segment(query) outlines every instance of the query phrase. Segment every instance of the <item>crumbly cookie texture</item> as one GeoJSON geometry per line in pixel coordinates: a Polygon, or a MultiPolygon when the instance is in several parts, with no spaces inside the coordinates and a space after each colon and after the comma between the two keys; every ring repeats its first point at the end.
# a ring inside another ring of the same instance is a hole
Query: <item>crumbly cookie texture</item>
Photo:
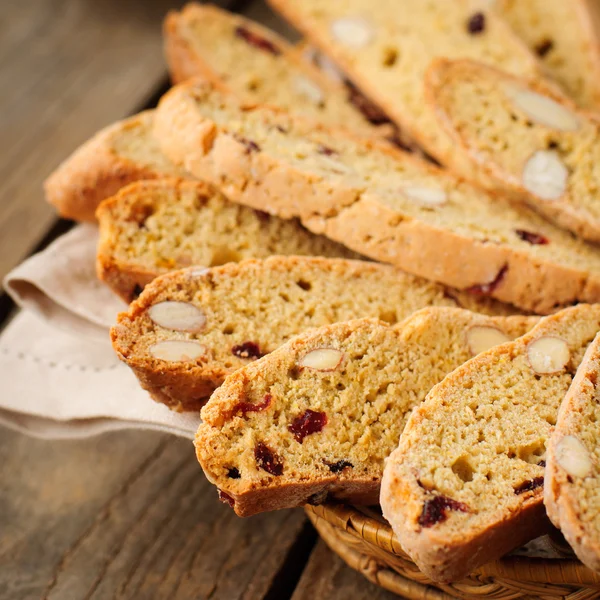
{"type": "Polygon", "coordinates": [[[392,326],[377,320],[365,319],[335,324],[302,334],[260,360],[244,367],[228,377],[202,410],[202,422],[195,439],[197,455],[208,479],[218,487],[221,499],[229,503],[239,516],[247,516],[264,511],[324,502],[328,498],[357,504],[373,504],[377,502],[384,460],[397,444],[410,410],[421,402],[430,388],[452,370],[486,347],[512,339],[528,330],[538,319],[534,317],[488,317],[460,309],[430,308],[416,313],[402,323],[392,326]]]}
{"type": "Polygon", "coordinates": [[[580,105],[591,108],[600,107],[600,6],[596,0],[529,0],[525,2],[518,0],[497,0],[495,6],[515,31],[541,59],[552,75],[580,105]]]}
{"type": "Polygon", "coordinates": [[[61,216],[78,221],[94,222],[96,210],[101,201],[117,193],[119,189],[134,181],[164,177],[189,177],[184,171],[171,163],[161,151],[152,134],[153,120],[153,111],[146,111],[104,128],[67,158],[45,181],[44,186],[47,201],[55,207],[61,216]]]}
{"type": "Polygon", "coordinates": [[[155,132],[166,154],[193,174],[216,185],[229,199],[284,218],[298,217],[308,229],[342,243],[359,253],[453,287],[491,296],[530,311],[546,313],[578,301],[600,301],[600,251],[595,247],[581,242],[524,207],[515,207],[425,162],[372,141],[356,138],[341,130],[332,130],[266,107],[248,107],[205,84],[192,82],[175,87],[161,99],[156,115],[155,132]]]}
{"type": "Polygon", "coordinates": [[[379,135],[377,127],[382,121],[361,110],[350,91],[340,82],[331,81],[313,66],[305,62],[293,46],[277,34],[253,21],[214,6],[193,3],[187,5],[179,12],[173,11],[168,14],[164,26],[165,51],[173,81],[177,83],[195,77],[223,85],[237,96],[251,102],[271,104],[301,115],[305,115],[325,123],[347,127],[367,135],[379,135]]]}
{"type": "Polygon", "coordinates": [[[502,555],[545,532],[549,524],[543,507],[544,464],[547,444],[561,403],[587,348],[600,328],[600,305],[579,305],[543,319],[530,332],[518,339],[482,353],[454,371],[428,393],[426,400],[410,415],[399,444],[386,463],[380,499],[383,512],[404,549],[427,576],[438,582],[459,580],[480,566],[502,555]]]}
{"type": "Polygon", "coordinates": [[[600,449],[598,443],[600,439],[600,395],[598,384],[600,369],[600,333],[588,349],[570,388],[561,405],[556,425],[549,441],[545,476],[544,501],[548,515],[552,521],[561,531],[582,562],[595,571],[600,571],[600,449]]]}
{"type": "Polygon", "coordinates": [[[456,141],[458,148],[495,181],[497,190],[513,193],[543,215],[587,240],[600,243],[600,122],[591,114],[577,108],[574,102],[538,81],[521,79],[476,62],[439,60],[433,63],[427,75],[429,98],[443,124],[456,141]]]}
{"type": "Polygon", "coordinates": [[[229,373],[274,350],[290,338],[310,328],[365,316],[396,323],[425,306],[457,306],[497,315],[510,314],[509,307],[412,276],[390,266],[360,261],[311,257],[280,257],[226,264],[212,269],[191,268],[161,276],[148,285],[126,313],[122,313],[111,333],[114,348],[120,358],[130,366],[144,387],[157,400],[177,410],[198,410],[229,373]]]}
{"type": "Polygon", "coordinates": [[[425,103],[423,80],[426,69],[432,60],[438,57],[471,58],[519,75],[540,76],[542,67],[538,59],[502,19],[480,1],[466,0],[425,2],[421,0],[403,0],[401,11],[392,3],[375,11],[370,0],[345,0],[341,2],[323,2],[319,0],[270,0],[270,4],[294,25],[308,39],[336,62],[359,88],[385,111],[402,129],[407,131],[423,148],[442,163],[463,175],[477,180],[481,179],[470,163],[454,151],[452,141],[438,124],[433,113],[425,103]]]}
{"type": "Polygon", "coordinates": [[[287,221],[227,200],[222,194],[203,182],[164,180],[136,182],[124,188],[114,197],[103,202],[97,212],[100,231],[97,259],[97,275],[128,303],[138,296],[146,284],[158,276],[174,270],[192,266],[212,267],[249,258],[265,258],[272,255],[304,255],[361,259],[359,255],[324,237],[310,233],[295,220],[287,221]]]}

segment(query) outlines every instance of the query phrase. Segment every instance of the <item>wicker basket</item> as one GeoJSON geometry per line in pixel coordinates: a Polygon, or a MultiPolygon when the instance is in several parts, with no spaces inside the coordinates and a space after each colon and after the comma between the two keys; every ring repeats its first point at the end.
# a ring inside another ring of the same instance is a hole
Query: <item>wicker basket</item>
{"type": "Polygon", "coordinates": [[[498,600],[527,599],[548,599],[588,600],[600,598],[600,575],[572,559],[548,559],[521,557],[507,557],[484,566],[462,581],[447,585],[433,583],[423,575],[401,548],[390,527],[377,513],[344,505],[325,504],[318,506],[306,506],[306,513],[326,544],[349,565],[374,583],[405,598],[413,600],[447,600],[492,598],[498,600]]]}

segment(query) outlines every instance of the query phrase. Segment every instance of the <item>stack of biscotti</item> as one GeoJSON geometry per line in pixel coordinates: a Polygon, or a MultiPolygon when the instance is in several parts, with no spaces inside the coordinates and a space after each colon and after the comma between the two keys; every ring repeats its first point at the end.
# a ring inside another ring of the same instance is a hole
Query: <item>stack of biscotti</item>
{"type": "Polygon", "coordinates": [[[175,87],[160,100],[155,119],[155,133],[165,154],[194,175],[215,185],[231,200],[285,218],[299,218],[308,229],[342,243],[359,253],[450,286],[489,296],[530,311],[546,313],[577,301],[600,302],[600,255],[597,248],[577,240],[525,208],[514,207],[432,165],[386,145],[356,137],[346,131],[330,129],[270,108],[241,105],[235,98],[204,83],[189,82],[175,87]]]}
{"type": "Polygon", "coordinates": [[[431,64],[427,77],[428,96],[447,131],[457,143],[456,151],[463,154],[492,179],[497,190],[512,193],[549,219],[590,241],[600,242],[600,122],[597,116],[578,108],[574,102],[541,82],[519,78],[476,62],[439,60],[431,64]]]}
{"type": "Polygon", "coordinates": [[[146,284],[158,276],[173,270],[193,266],[212,267],[249,258],[265,258],[271,255],[303,255],[360,259],[359,255],[324,237],[310,233],[295,220],[286,221],[229,201],[212,187],[200,181],[182,181],[164,179],[156,181],[140,181],[123,188],[116,196],[103,202],[97,211],[100,233],[97,257],[97,275],[128,303],[137,297],[146,284]]]}
{"type": "Polygon", "coordinates": [[[426,106],[424,94],[424,75],[431,61],[436,58],[471,58],[519,75],[542,77],[544,73],[543,66],[526,45],[492,9],[472,0],[465,0],[424,2],[420,0],[403,0],[401,11],[394,2],[386,2],[375,11],[370,0],[347,0],[343,2],[323,2],[319,0],[271,0],[271,4],[316,46],[335,61],[352,80],[404,130],[440,162],[475,180],[482,180],[481,175],[459,154],[454,154],[451,140],[439,125],[432,111],[426,106]]]}
{"type": "Polygon", "coordinates": [[[371,317],[395,324],[415,311],[428,306],[460,306],[483,313],[506,316],[514,311],[509,307],[409,275],[393,267],[369,262],[327,258],[274,256],[263,260],[248,260],[210,269],[195,267],[161,276],[148,285],[126,313],[121,314],[111,334],[115,351],[132,369],[145,389],[157,400],[177,410],[198,410],[229,373],[274,350],[290,338],[308,329],[354,318],[371,317]]]}

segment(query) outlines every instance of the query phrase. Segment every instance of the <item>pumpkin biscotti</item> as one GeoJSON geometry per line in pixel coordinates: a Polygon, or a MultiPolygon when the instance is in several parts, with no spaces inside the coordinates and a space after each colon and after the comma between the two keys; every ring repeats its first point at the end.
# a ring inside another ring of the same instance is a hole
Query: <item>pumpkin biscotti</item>
{"type": "Polygon", "coordinates": [[[213,269],[191,268],[161,276],[148,285],[127,312],[121,314],[111,333],[114,348],[121,359],[131,367],[144,387],[157,400],[177,410],[197,410],[229,373],[274,350],[290,338],[310,328],[365,316],[396,323],[419,309],[429,306],[457,306],[497,315],[510,314],[510,308],[497,302],[491,302],[407,274],[390,266],[360,261],[311,257],[280,257],[230,263],[213,269]]]}
{"type": "Polygon", "coordinates": [[[481,295],[487,295],[529,311],[545,313],[577,301],[600,301],[600,251],[550,224],[526,207],[515,207],[423,161],[374,141],[359,139],[341,130],[333,130],[270,108],[241,106],[232,96],[218,92],[207,84],[190,82],[175,87],[162,98],[156,113],[155,132],[167,156],[201,179],[211,182],[233,201],[285,218],[298,217],[308,229],[333,239],[368,257],[395,265],[414,274],[481,295]]]}
{"type": "Polygon", "coordinates": [[[202,421],[195,439],[197,455],[208,479],[219,488],[221,499],[229,503],[239,516],[247,516],[264,511],[325,502],[326,498],[357,504],[373,504],[377,502],[384,460],[397,444],[409,412],[443,376],[480,351],[513,338],[527,331],[537,319],[529,317],[487,317],[459,309],[441,309],[421,310],[394,327],[373,319],[364,319],[331,325],[299,335],[266,357],[239,370],[228,377],[202,410],[202,421]]]}
{"type": "Polygon", "coordinates": [[[94,221],[96,209],[101,201],[115,194],[120,189],[133,181],[163,177],[186,177],[185,172],[172,164],[161,151],[152,134],[153,120],[153,111],[147,111],[113,124],[99,132],[71,155],[48,177],[44,184],[46,198],[57,210],[61,216],[78,221],[94,221]]]}
{"type": "Polygon", "coordinates": [[[479,566],[500,556],[545,532],[548,525],[543,504],[544,465],[546,448],[559,408],[587,348],[600,329],[600,305],[578,305],[543,319],[531,331],[520,338],[482,353],[454,371],[430,391],[424,402],[415,409],[408,420],[398,447],[387,460],[382,483],[381,503],[384,515],[391,525],[403,548],[426,575],[435,581],[447,582],[461,579],[479,566]]]}
{"type": "Polygon", "coordinates": [[[580,105],[592,108],[600,108],[600,4],[595,0],[496,0],[495,6],[516,32],[541,59],[551,74],[580,105]]]}
{"type": "Polygon", "coordinates": [[[574,103],[563,95],[556,94],[542,83],[518,78],[476,62],[439,60],[432,65],[426,78],[430,101],[435,108],[442,123],[466,155],[495,181],[497,188],[517,195],[543,215],[588,240],[600,243],[600,121],[589,113],[579,110],[574,103]]]}
{"type": "Polygon", "coordinates": [[[212,267],[249,258],[265,258],[271,255],[306,255],[360,259],[359,255],[324,237],[310,233],[295,220],[286,221],[229,201],[212,187],[202,182],[164,180],[136,182],[120,190],[116,196],[103,202],[97,211],[100,233],[97,257],[97,275],[126,301],[130,302],[141,293],[144,286],[158,276],[174,270],[192,266],[212,267]]]}
{"type": "Polygon", "coordinates": [[[361,112],[359,103],[353,103],[354,98],[342,83],[333,82],[304,60],[290,44],[280,36],[255,22],[212,5],[190,3],[179,12],[171,11],[164,22],[165,51],[174,83],[195,77],[223,85],[235,95],[247,101],[274,105],[328,124],[344,126],[367,135],[377,135],[377,127],[383,122],[366,112],[361,112]]]}
{"type": "Polygon", "coordinates": [[[600,333],[589,348],[579,368],[567,395],[561,404],[556,425],[549,441],[545,476],[544,499],[548,515],[552,521],[560,530],[581,561],[593,570],[600,571],[600,398],[598,385],[600,374],[600,333]]]}
{"type": "Polygon", "coordinates": [[[437,57],[472,58],[520,75],[540,76],[541,64],[527,46],[495,12],[472,0],[403,0],[401,6],[393,2],[378,3],[376,10],[371,0],[347,0],[343,2],[324,2],[320,0],[269,0],[271,4],[315,45],[334,60],[358,87],[428,152],[441,162],[470,177],[476,176],[471,166],[454,153],[451,140],[436,121],[434,114],[425,104],[423,80],[428,64],[437,57]]]}

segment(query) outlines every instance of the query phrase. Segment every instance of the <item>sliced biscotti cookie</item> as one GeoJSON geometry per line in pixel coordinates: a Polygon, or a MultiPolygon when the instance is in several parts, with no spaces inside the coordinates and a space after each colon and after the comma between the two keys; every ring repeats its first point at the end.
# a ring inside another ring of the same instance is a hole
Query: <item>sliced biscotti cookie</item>
{"type": "Polygon", "coordinates": [[[595,108],[600,107],[600,26],[597,20],[600,6],[597,0],[542,0],[496,0],[495,6],[516,32],[542,60],[552,75],[580,105],[595,108]]]}
{"type": "Polygon", "coordinates": [[[96,209],[101,201],[113,195],[121,188],[134,181],[168,176],[173,177],[190,177],[170,162],[161,151],[152,134],[153,118],[153,111],[147,111],[106,127],[79,148],[58,167],[46,180],[44,185],[47,201],[55,207],[61,216],[79,221],[94,221],[96,209]]]}
{"type": "Polygon", "coordinates": [[[157,400],[179,410],[197,410],[229,373],[255,359],[274,350],[290,338],[308,329],[363,316],[374,317],[393,323],[426,306],[457,306],[498,315],[510,314],[510,308],[499,303],[486,301],[407,274],[390,266],[360,261],[306,257],[280,257],[257,260],[248,260],[211,269],[191,268],[161,276],[148,285],[126,313],[122,313],[111,333],[114,349],[137,375],[142,385],[157,400]]]}
{"type": "Polygon", "coordinates": [[[341,130],[333,130],[270,108],[241,106],[233,97],[216,91],[206,84],[193,82],[176,86],[162,98],[156,113],[155,132],[166,154],[196,176],[212,183],[233,201],[285,218],[298,217],[308,229],[337,241],[366,256],[396,265],[407,271],[458,288],[493,297],[531,311],[544,313],[576,301],[600,301],[600,251],[550,224],[526,207],[515,207],[419,159],[373,141],[356,138],[341,130]]]}
{"type": "Polygon", "coordinates": [[[384,515],[390,523],[402,546],[424,573],[435,581],[459,580],[481,565],[500,556],[544,532],[548,525],[543,505],[544,463],[547,443],[561,403],[587,348],[600,328],[600,304],[572,307],[543,319],[530,332],[518,339],[482,353],[457,369],[431,390],[424,402],[410,416],[398,447],[387,461],[382,484],[381,503],[384,515]]]}
{"type": "Polygon", "coordinates": [[[592,569],[600,572],[600,391],[598,386],[600,373],[600,333],[589,347],[570,388],[560,407],[557,422],[549,441],[544,486],[544,501],[549,518],[561,531],[582,562],[592,569]]]}
{"type": "Polygon", "coordinates": [[[361,259],[360,255],[325,237],[310,233],[295,220],[284,220],[229,201],[218,191],[203,182],[161,179],[163,180],[136,182],[124,188],[114,197],[103,202],[97,212],[100,231],[97,259],[97,275],[126,301],[131,302],[151,280],[160,275],[176,269],[194,266],[212,267],[249,258],[263,258],[273,255],[304,255],[361,259]]]}
{"type": "Polygon", "coordinates": [[[395,2],[387,2],[374,8],[370,0],[347,0],[343,2],[324,2],[320,0],[270,0],[271,4],[313,43],[338,64],[351,80],[424,148],[441,162],[471,177],[475,177],[471,166],[454,153],[451,140],[438,124],[432,111],[425,105],[423,79],[429,63],[436,57],[470,58],[492,64],[508,71],[523,75],[540,74],[541,64],[507,24],[492,11],[482,7],[482,3],[470,0],[437,1],[403,0],[401,10],[395,2]]]}
{"type": "Polygon", "coordinates": [[[303,114],[325,123],[347,127],[368,135],[377,135],[376,125],[383,123],[367,111],[361,113],[360,106],[342,83],[331,81],[311,65],[306,63],[291,44],[275,33],[253,21],[214,6],[193,3],[185,6],[180,12],[172,11],[165,20],[164,29],[165,50],[173,80],[177,83],[194,76],[224,85],[235,95],[252,102],[271,104],[298,114],[303,114]]]}
{"type": "Polygon", "coordinates": [[[424,398],[428,390],[447,374],[479,351],[511,339],[527,331],[538,318],[528,317],[487,317],[459,309],[420,310],[402,323],[393,327],[372,318],[340,323],[303,333],[267,356],[233,373],[213,395],[201,412],[203,423],[198,430],[195,441],[197,455],[208,479],[219,488],[221,498],[230,503],[238,515],[247,516],[264,511],[322,502],[327,498],[361,504],[377,503],[384,460],[396,446],[410,410],[424,398]]]}
{"type": "Polygon", "coordinates": [[[579,110],[571,100],[554,92],[542,83],[518,78],[476,62],[439,60],[432,64],[427,77],[430,102],[435,108],[443,124],[458,143],[458,147],[495,180],[497,189],[515,193],[539,212],[562,226],[591,241],[600,242],[600,121],[589,113],[579,110]]]}

